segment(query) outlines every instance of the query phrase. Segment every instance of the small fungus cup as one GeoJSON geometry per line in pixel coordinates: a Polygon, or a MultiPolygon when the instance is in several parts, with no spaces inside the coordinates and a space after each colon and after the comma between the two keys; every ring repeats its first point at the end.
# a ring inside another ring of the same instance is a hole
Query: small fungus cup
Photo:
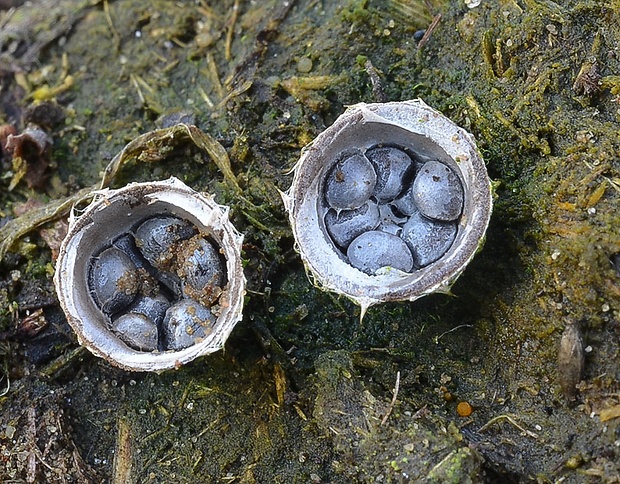
{"type": "Polygon", "coordinates": [[[72,211],[68,233],[60,249],[54,281],[62,308],[80,343],[93,353],[126,370],[147,371],[161,371],[178,367],[198,357],[221,349],[236,323],[241,319],[245,284],[240,253],[243,238],[228,220],[228,208],[217,204],[212,196],[196,192],[174,177],[160,182],[133,183],[117,190],[100,190],[79,217],[72,211]]]}
{"type": "Polygon", "coordinates": [[[471,135],[421,100],[353,105],[303,150],[302,155],[295,167],[292,185],[282,196],[287,210],[298,250],[311,280],[320,288],[344,295],[361,306],[363,315],[368,307],[386,301],[414,300],[433,292],[447,292],[483,243],[492,208],[491,184],[482,158],[471,135]]]}

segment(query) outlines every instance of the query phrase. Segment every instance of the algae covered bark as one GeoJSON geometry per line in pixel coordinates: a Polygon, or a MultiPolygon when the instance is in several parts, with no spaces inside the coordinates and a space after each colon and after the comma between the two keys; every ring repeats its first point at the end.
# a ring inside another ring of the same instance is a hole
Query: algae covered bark
{"type": "Polygon", "coordinates": [[[1,122],[21,133],[31,121],[54,139],[43,189],[29,188],[21,172],[29,168],[2,147],[2,224],[26,209],[58,204],[82,188],[101,184],[100,173],[120,149],[139,135],[180,120],[195,124],[226,150],[240,193],[207,152],[191,143],[154,147],[153,158],[129,160],[111,185],[177,176],[196,189],[214,193],[218,202],[232,207],[234,225],[245,234],[246,275],[249,282],[244,321],[235,330],[225,352],[162,375],[139,375],[118,371],[80,351],[64,322],[50,285],[57,236],[37,230],[20,237],[0,264],[2,381],[0,442],[7,457],[0,469],[2,479],[58,479],[64,466],[73,480],[105,478],[191,482],[201,478],[249,482],[292,481],[402,480],[423,476],[440,481],[528,479],[583,481],[584,475],[611,481],[618,473],[618,341],[620,312],[619,160],[619,2],[507,0],[496,2],[435,2],[393,1],[199,2],[74,1],[34,2],[0,13],[1,122]],[[356,307],[312,288],[293,249],[291,234],[276,188],[288,189],[291,169],[301,149],[351,104],[374,101],[381,94],[388,100],[420,98],[475,135],[497,187],[495,209],[484,247],[453,288],[454,297],[434,295],[410,304],[390,304],[371,309],[361,325],[356,307]],[[580,362],[557,365],[561,337],[567,326],[580,330],[586,363],[573,400],[565,398],[565,372],[580,362]],[[34,115],[37,102],[60,107],[64,117],[34,115]],[[419,50],[415,33],[435,20],[436,27],[419,50]],[[457,415],[457,403],[468,401],[475,411],[467,418],[457,415]]]}

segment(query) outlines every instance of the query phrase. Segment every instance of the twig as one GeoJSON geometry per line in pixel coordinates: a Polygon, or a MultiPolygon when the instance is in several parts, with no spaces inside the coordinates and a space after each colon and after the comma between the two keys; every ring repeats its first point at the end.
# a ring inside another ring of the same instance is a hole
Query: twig
{"type": "Polygon", "coordinates": [[[252,80],[246,80],[239,86],[231,91],[217,104],[216,109],[218,111],[230,100],[242,94],[248,90],[252,86],[253,82],[252,80]]]}
{"type": "Polygon", "coordinates": [[[131,431],[129,423],[125,417],[120,417],[117,423],[117,430],[118,428],[115,456],[113,466],[113,483],[121,483],[132,482],[131,478],[132,462],[132,446],[131,431]]]}
{"type": "Polygon", "coordinates": [[[381,425],[385,425],[395,405],[397,398],[399,390],[400,382],[400,371],[398,371],[396,376],[396,380],[393,392],[393,397],[390,404],[388,409],[381,422],[381,425]]]}
{"type": "Polygon", "coordinates": [[[428,405],[425,404],[425,405],[418,410],[412,415],[412,419],[416,419],[421,418],[428,413],[428,405]]]}
{"type": "Polygon", "coordinates": [[[467,327],[471,328],[472,326],[473,325],[463,324],[444,332],[438,336],[434,338],[435,344],[438,344],[439,340],[445,335],[457,330],[458,329],[462,328],[467,327]]]}
{"type": "Polygon", "coordinates": [[[0,393],[0,397],[7,395],[10,390],[11,386],[10,376],[6,368],[5,367],[5,372],[6,384],[6,388],[0,393]]]}
{"type": "Polygon", "coordinates": [[[234,33],[234,29],[238,16],[239,4],[239,0],[235,0],[232,9],[232,13],[231,18],[229,23],[226,37],[225,50],[225,59],[229,61],[231,60],[231,48],[232,40],[234,33]]]}
{"type": "Polygon", "coordinates": [[[506,414],[502,414],[494,417],[481,427],[478,431],[479,433],[489,428],[489,426],[501,420],[505,420],[507,421],[518,429],[525,434],[533,438],[538,439],[538,435],[535,433],[524,428],[515,421],[510,415],[506,414]]]}
{"type": "Polygon", "coordinates": [[[103,0],[103,8],[107,22],[113,37],[117,52],[120,48],[121,39],[120,35],[116,28],[115,28],[111,17],[108,0],[103,0]]]}
{"type": "Polygon", "coordinates": [[[207,75],[217,94],[218,99],[222,99],[226,95],[226,91],[223,86],[221,82],[214,56],[211,52],[208,52],[206,56],[207,67],[204,71],[207,75]]]}
{"type": "Polygon", "coordinates": [[[58,373],[69,366],[73,361],[86,353],[86,349],[82,346],[79,346],[74,349],[68,352],[69,353],[64,353],[50,363],[40,371],[41,375],[49,377],[54,377],[58,373]]]}
{"type": "Polygon", "coordinates": [[[135,74],[130,74],[130,80],[132,84],[136,90],[140,100],[141,105],[145,105],[146,103],[145,99],[143,95],[140,87],[134,75],[135,74]]]}
{"type": "MultiPolygon", "coordinates": [[[[177,405],[177,410],[181,410],[185,407],[185,403],[187,400],[192,389],[194,384],[194,380],[193,379],[188,382],[188,383],[185,388],[183,393],[177,405]]],[[[168,425],[172,420],[172,414],[171,414],[168,419],[168,425]]]]}
{"type": "MultiPolygon", "coordinates": [[[[616,191],[620,192],[620,185],[615,181],[608,177],[604,175],[601,175],[603,179],[607,181],[616,191]]],[[[584,160],[584,164],[591,170],[594,170],[594,168],[591,164],[584,160]]]]}
{"type": "Polygon", "coordinates": [[[28,425],[27,428],[27,432],[30,449],[27,456],[27,467],[26,482],[30,483],[34,483],[36,478],[36,455],[35,451],[36,443],[36,415],[34,407],[29,407],[27,414],[28,425]]]}
{"type": "Polygon", "coordinates": [[[442,18],[442,14],[436,14],[431,23],[424,34],[424,35],[418,44],[417,48],[420,49],[427,43],[430,38],[430,37],[442,18]]]}
{"type": "Polygon", "coordinates": [[[12,7],[4,14],[4,18],[0,21],[0,30],[3,30],[15,13],[16,11],[16,7],[12,7]]]}

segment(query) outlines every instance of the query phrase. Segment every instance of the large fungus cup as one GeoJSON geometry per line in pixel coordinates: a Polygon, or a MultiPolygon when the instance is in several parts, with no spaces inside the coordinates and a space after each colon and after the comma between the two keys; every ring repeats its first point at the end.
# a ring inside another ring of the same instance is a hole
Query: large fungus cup
{"type": "Polygon", "coordinates": [[[413,300],[434,292],[447,292],[483,243],[492,208],[491,185],[483,160],[470,134],[420,100],[375,104],[359,104],[352,106],[306,148],[294,169],[294,178],[289,190],[282,194],[298,249],[310,278],[318,287],[346,296],[361,306],[363,315],[368,307],[382,302],[413,300]]]}
{"type": "Polygon", "coordinates": [[[241,319],[245,284],[240,255],[242,238],[229,221],[228,208],[217,204],[212,196],[196,192],[175,178],[159,182],[133,183],[117,190],[100,190],[79,217],[72,211],[68,233],[60,249],[54,280],[61,305],[81,344],[95,354],[124,369],[143,371],[159,371],[176,368],[198,357],[221,349],[236,323],[241,319]]]}

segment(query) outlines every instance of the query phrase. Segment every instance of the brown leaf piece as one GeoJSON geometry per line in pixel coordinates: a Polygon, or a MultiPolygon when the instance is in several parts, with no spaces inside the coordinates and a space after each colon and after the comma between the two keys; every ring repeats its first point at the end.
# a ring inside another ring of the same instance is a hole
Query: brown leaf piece
{"type": "Polygon", "coordinates": [[[564,395],[568,400],[574,399],[576,392],[576,386],[581,379],[584,368],[584,355],[583,342],[580,329],[578,323],[572,321],[567,323],[566,327],[561,337],[557,360],[559,381],[564,395]]]}
{"type": "Polygon", "coordinates": [[[52,138],[42,129],[36,125],[32,124],[25,128],[20,135],[8,134],[4,148],[12,154],[12,163],[15,174],[9,186],[10,191],[24,178],[29,188],[33,188],[38,189],[42,188],[47,178],[46,171],[49,164],[50,149],[52,145],[52,138]]]}

